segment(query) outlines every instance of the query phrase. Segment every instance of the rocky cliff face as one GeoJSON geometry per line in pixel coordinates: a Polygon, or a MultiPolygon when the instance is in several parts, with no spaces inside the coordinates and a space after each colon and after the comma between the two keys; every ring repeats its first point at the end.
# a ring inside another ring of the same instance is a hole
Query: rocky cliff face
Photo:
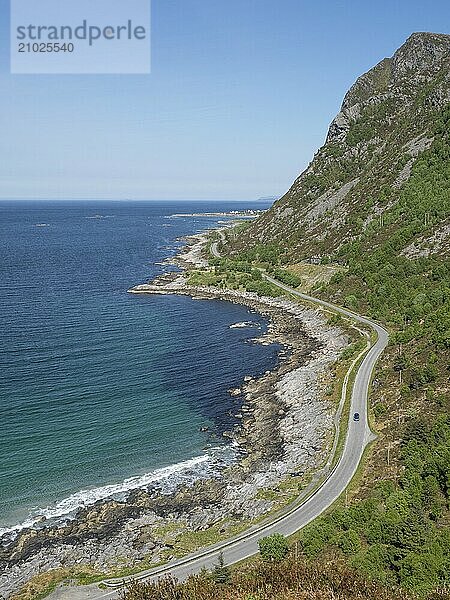
{"type": "MultiPolygon", "coordinates": [[[[346,94],[340,111],[330,126],[325,144],[316,154],[309,166],[296,180],[286,195],[276,202],[271,210],[255,222],[240,239],[238,247],[271,242],[281,246],[288,258],[306,258],[314,254],[333,256],[345,242],[353,240],[364,233],[372,222],[383,222],[383,214],[395,206],[419,156],[431,147],[435,134],[435,124],[450,101],[450,36],[430,33],[414,33],[392,57],[383,60],[371,70],[360,77],[346,94]]],[[[427,246],[426,240],[438,237],[441,249],[447,250],[446,230],[441,221],[435,223],[435,230],[430,230],[422,246],[427,246]]],[[[425,252],[434,252],[433,248],[425,248],[425,252]]]]}

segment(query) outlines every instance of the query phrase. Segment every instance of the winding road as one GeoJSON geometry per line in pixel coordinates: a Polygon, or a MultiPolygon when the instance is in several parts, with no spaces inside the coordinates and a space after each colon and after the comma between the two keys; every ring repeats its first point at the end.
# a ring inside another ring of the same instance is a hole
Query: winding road
{"type": "MultiPolygon", "coordinates": [[[[258,539],[276,532],[289,536],[307,525],[333,504],[345,490],[352,479],[359,465],[366,447],[374,438],[368,423],[368,399],[373,371],[377,361],[388,343],[388,332],[377,323],[366,317],[355,314],[351,311],[299,292],[277,281],[268,275],[263,275],[267,280],[286,291],[306,301],[340,314],[372,329],[377,334],[377,338],[366,354],[357,371],[352,391],[349,421],[344,447],[340,459],[322,484],[302,503],[295,503],[279,517],[254,527],[233,538],[197,552],[187,557],[158,568],[143,572],[130,578],[102,582],[108,589],[102,591],[96,586],[58,588],[51,596],[52,600],[91,600],[117,596],[121,587],[131,580],[153,580],[167,575],[171,575],[181,580],[203,568],[210,568],[217,563],[219,553],[223,552],[225,563],[232,564],[254,555],[258,550],[258,539]],[[360,415],[360,421],[354,421],[352,415],[357,411],[360,415]]],[[[217,241],[211,245],[211,251],[216,257],[220,257],[217,241]]]]}

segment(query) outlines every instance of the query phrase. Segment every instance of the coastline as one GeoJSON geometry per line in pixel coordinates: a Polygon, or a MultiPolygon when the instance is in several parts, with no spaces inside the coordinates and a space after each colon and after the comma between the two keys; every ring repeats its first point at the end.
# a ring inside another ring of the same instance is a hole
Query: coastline
{"type": "Polygon", "coordinates": [[[216,299],[242,304],[269,319],[269,331],[255,342],[262,343],[278,342],[283,348],[278,367],[257,379],[248,377],[239,390],[231,392],[239,404],[235,416],[241,422],[234,430],[224,433],[238,450],[238,459],[230,466],[224,466],[218,477],[197,480],[193,485],[182,485],[173,493],[161,494],[153,490],[134,489],[124,501],[106,499],[79,510],[74,519],[65,525],[24,530],[10,545],[0,551],[0,591],[7,596],[17,592],[29,579],[43,571],[57,569],[85,568],[96,573],[110,572],[126,563],[133,566],[157,564],[176,555],[176,539],[190,532],[202,532],[215,527],[223,537],[231,536],[239,522],[251,523],[278,507],[277,492],[265,495],[264,490],[275,487],[289,477],[298,490],[309,474],[318,468],[329,452],[332,441],[334,407],[325,399],[325,390],[332,367],[349,341],[343,329],[329,325],[322,312],[282,298],[261,298],[252,293],[188,286],[184,273],[191,268],[208,265],[203,255],[207,234],[187,237],[187,244],[178,255],[165,262],[182,268],[181,272],[168,272],[150,283],[137,286],[128,291],[137,294],[184,294],[196,299],[216,299]]]}

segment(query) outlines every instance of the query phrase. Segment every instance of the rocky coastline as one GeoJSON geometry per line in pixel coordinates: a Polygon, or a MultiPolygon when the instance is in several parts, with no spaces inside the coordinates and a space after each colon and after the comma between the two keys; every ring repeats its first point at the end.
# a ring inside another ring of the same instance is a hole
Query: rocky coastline
{"type": "Polygon", "coordinates": [[[14,540],[3,540],[0,549],[0,597],[14,597],[27,582],[41,573],[56,570],[62,574],[83,570],[93,573],[111,573],[125,567],[147,567],[175,557],[176,541],[188,532],[203,532],[213,528],[218,535],[226,537],[234,532],[237,523],[254,521],[277,507],[277,486],[288,477],[300,482],[323,463],[332,446],[334,406],[325,399],[325,389],[331,376],[331,369],[350,340],[341,328],[330,325],[322,312],[283,298],[261,298],[252,293],[188,286],[186,273],[192,268],[208,266],[205,256],[206,233],[187,238],[183,251],[168,262],[180,269],[165,272],[150,283],[137,286],[128,291],[135,294],[185,294],[197,299],[218,299],[245,305],[252,311],[264,315],[269,323],[267,334],[254,341],[261,343],[278,343],[283,348],[277,368],[256,379],[248,376],[239,389],[229,391],[236,401],[237,427],[224,433],[238,449],[237,460],[230,466],[224,467],[219,476],[180,486],[169,495],[153,489],[133,490],[125,500],[104,500],[80,509],[73,519],[63,524],[23,530],[14,540]],[[263,494],[266,489],[275,490],[273,494],[263,494]]]}

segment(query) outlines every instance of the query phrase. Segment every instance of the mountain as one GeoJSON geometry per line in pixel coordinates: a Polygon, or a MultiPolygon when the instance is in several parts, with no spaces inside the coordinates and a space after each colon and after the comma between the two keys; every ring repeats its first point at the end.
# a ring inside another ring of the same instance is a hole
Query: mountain
{"type": "Polygon", "coordinates": [[[390,343],[377,367],[370,396],[371,426],[378,434],[345,501],[301,532],[299,545],[304,556],[320,559],[326,571],[327,559],[337,555],[372,579],[425,594],[436,589],[444,598],[450,584],[450,176],[450,35],[415,32],[397,52],[360,77],[346,94],[340,112],[332,122],[325,141],[306,170],[297,178],[288,192],[257,220],[236,230],[221,247],[231,258],[265,268],[280,279],[294,276],[300,289],[381,321],[390,331],[390,343]],[[316,268],[318,276],[310,286],[305,279],[316,268]]]}
{"type": "MultiPolygon", "coordinates": [[[[336,256],[345,242],[362,239],[364,247],[372,248],[385,235],[392,235],[400,221],[393,222],[403,210],[399,205],[402,201],[402,189],[420,168],[412,169],[422,155],[433,162],[439,149],[432,145],[439,133],[439,128],[448,124],[444,112],[450,101],[450,36],[430,33],[414,33],[392,58],[387,58],[359,78],[345,96],[341,109],[331,124],[324,144],[305,171],[297,178],[288,192],[240,238],[240,247],[263,243],[279,243],[288,259],[307,257],[311,255],[336,256]]],[[[448,163],[440,166],[439,181],[427,181],[425,193],[442,193],[442,205],[425,204],[415,217],[424,219],[426,226],[409,234],[402,249],[406,255],[445,254],[450,248],[450,224],[442,219],[448,211],[448,163]]],[[[437,156],[443,163],[449,157],[437,156]]]]}

